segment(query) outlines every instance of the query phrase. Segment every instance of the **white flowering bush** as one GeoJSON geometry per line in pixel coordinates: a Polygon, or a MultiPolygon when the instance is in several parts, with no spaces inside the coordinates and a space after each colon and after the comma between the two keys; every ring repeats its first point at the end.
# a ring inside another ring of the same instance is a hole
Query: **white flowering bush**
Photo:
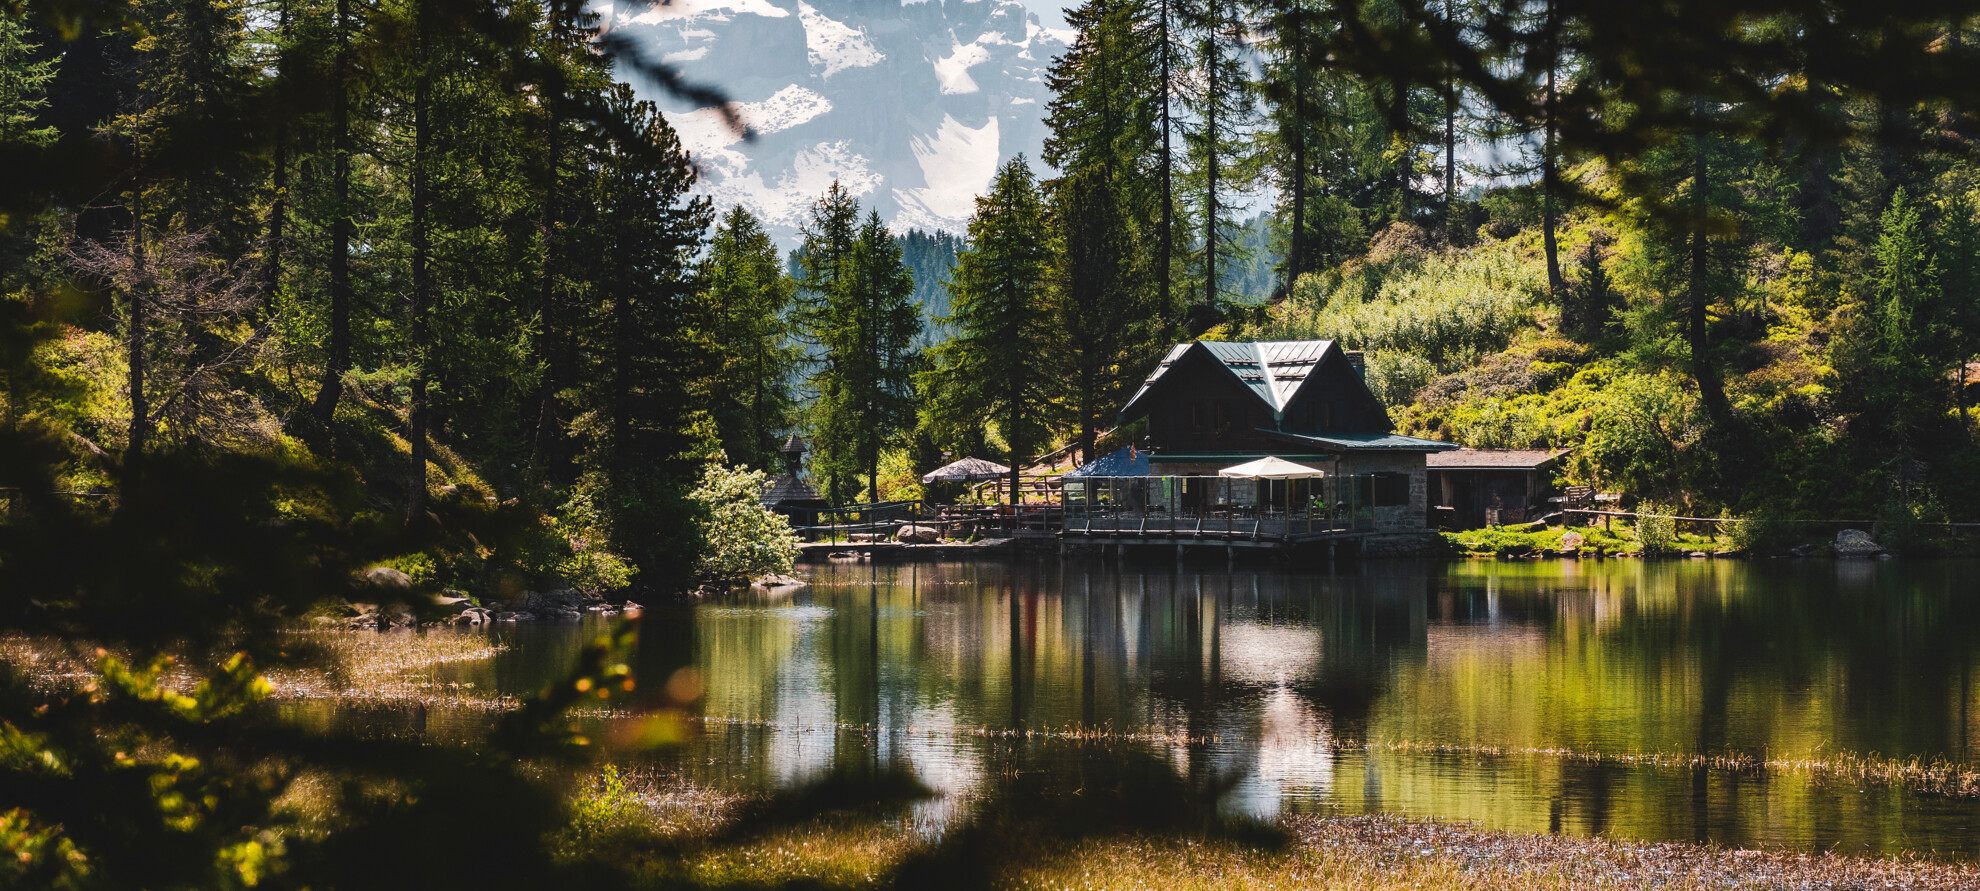
{"type": "Polygon", "coordinates": [[[758,500],[767,478],[765,474],[743,467],[727,467],[711,462],[690,497],[704,508],[701,526],[704,547],[697,569],[703,577],[724,580],[746,578],[766,573],[788,573],[796,561],[799,540],[786,517],[763,508],[758,500]]]}

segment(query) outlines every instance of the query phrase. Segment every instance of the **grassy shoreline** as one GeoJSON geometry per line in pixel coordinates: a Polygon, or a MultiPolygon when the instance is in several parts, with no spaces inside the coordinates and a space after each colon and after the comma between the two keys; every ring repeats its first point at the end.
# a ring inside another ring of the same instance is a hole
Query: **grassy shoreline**
{"type": "MultiPolygon", "coordinates": [[[[996,806],[955,826],[935,827],[898,812],[889,815],[858,808],[815,813],[787,822],[764,823],[764,801],[699,790],[657,774],[628,775],[611,769],[580,794],[563,850],[570,859],[615,862],[648,886],[711,888],[920,888],[1131,891],[1146,889],[1460,889],[1464,891],[1566,891],[1570,889],[1917,889],[1931,891],[1980,887],[1980,864],[1913,855],[1869,856],[1732,848],[1705,844],[1487,830],[1474,824],[1379,815],[1292,815],[1264,825],[1156,818],[1153,828],[1128,815],[1089,826],[1063,815],[1019,817],[996,806]]],[[[1072,811],[1088,806],[1063,802],[1072,811]]]]}

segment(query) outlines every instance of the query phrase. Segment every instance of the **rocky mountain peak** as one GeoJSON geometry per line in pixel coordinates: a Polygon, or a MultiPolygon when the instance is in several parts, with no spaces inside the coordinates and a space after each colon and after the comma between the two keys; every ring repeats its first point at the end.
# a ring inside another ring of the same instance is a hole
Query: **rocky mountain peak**
{"type": "Polygon", "coordinates": [[[702,170],[701,190],[722,207],[741,202],[761,217],[781,242],[791,246],[810,207],[835,178],[901,232],[911,228],[963,232],[978,194],[1004,160],[1022,152],[1036,164],[1044,139],[1045,73],[1072,35],[1046,27],[1017,0],[954,0],[905,4],[896,0],[676,0],[614,21],[693,80],[718,86],[737,101],[756,138],[745,141],[729,130],[714,110],[661,101],[702,170]]]}

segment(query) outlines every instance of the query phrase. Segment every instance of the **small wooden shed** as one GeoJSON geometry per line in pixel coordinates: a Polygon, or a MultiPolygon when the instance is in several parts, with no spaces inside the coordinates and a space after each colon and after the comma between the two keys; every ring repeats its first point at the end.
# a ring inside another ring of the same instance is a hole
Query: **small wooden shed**
{"type": "Polygon", "coordinates": [[[1431,512],[1434,523],[1449,529],[1472,529],[1486,526],[1530,522],[1544,514],[1551,465],[1569,451],[1542,449],[1498,450],[1465,448],[1427,454],[1426,468],[1433,507],[1431,512]]]}

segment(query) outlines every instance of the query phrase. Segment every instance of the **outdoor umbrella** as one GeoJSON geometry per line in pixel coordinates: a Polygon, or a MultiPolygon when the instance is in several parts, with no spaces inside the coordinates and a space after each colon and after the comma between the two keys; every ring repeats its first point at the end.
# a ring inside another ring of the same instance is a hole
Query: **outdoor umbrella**
{"type": "Polygon", "coordinates": [[[1269,456],[1254,461],[1220,470],[1218,475],[1231,478],[1276,480],[1320,478],[1326,475],[1321,470],[1282,459],[1275,456],[1269,456]]]}
{"type": "Polygon", "coordinates": [[[972,457],[964,457],[922,476],[921,480],[926,485],[940,482],[967,483],[997,479],[1010,473],[1009,467],[985,460],[972,457]]]}

